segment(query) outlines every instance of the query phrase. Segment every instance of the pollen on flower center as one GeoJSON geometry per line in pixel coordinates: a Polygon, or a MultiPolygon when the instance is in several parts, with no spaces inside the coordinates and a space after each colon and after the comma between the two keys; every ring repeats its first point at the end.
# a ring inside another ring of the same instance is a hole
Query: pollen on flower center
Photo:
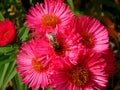
{"type": "Polygon", "coordinates": [[[36,60],[39,58],[35,57],[32,59],[32,65],[34,70],[38,72],[42,72],[46,70],[45,66],[44,68],[41,62],[36,60]]]}
{"type": "Polygon", "coordinates": [[[83,33],[81,34],[82,38],[82,41],[81,39],[82,44],[86,46],[88,48],[92,48],[94,45],[94,40],[92,35],[88,33],[83,33]]]}
{"type": "Polygon", "coordinates": [[[60,24],[60,19],[56,16],[52,14],[45,14],[47,15],[43,15],[40,22],[41,22],[42,27],[47,28],[45,29],[54,28],[56,27],[56,25],[60,24]]]}
{"type": "Polygon", "coordinates": [[[88,79],[88,72],[85,67],[81,66],[80,67],[76,67],[72,69],[72,70],[68,72],[68,77],[71,82],[78,86],[80,86],[85,85],[88,81],[89,77],[88,79]]]}

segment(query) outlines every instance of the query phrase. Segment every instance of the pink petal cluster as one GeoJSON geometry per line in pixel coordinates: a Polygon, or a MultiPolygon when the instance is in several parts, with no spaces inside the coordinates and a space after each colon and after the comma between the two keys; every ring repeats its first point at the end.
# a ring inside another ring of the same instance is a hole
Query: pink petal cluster
{"type": "Polygon", "coordinates": [[[64,0],[44,0],[46,1],[42,4],[36,4],[35,7],[36,8],[32,7],[29,12],[26,16],[26,20],[28,28],[30,29],[34,29],[35,30],[31,33],[33,34],[34,37],[27,42],[22,44],[21,49],[18,53],[17,58],[17,70],[19,74],[19,76],[23,78],[23,82],[29,85],[29,87],[34,88],[38,88],[42,87],[44,89],[48,87],[53,88],[56,90],[105,90],[108,82],[108,78],[112,75],[115,69],[115,60],[113,55],[112,50],[110,50],[108,42],[109,42],[109,40],[108,33],[106,29],[97,19],[86,16],[73,17],[76,16],[71,12],[70,11],[69,6],[66,5],[63,1],[64,0]],[[42,37],[36,37],[34,35],[38,35],[42,37]]]}

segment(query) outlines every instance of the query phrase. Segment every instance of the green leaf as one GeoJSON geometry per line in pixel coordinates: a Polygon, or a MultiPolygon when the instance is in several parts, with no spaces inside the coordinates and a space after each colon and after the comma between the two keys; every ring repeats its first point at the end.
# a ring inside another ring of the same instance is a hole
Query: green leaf
{"type": "Polygon", "coordinates": [[[0,89],[1,89],[3,81],[3,77],[2,79],[3,75],[2,75],[4,71],[4,65],[0,65],[0,89]]]}
{"type": "Polygon", "coordinates": [[[70,6],[72,11],[74,11],[74,7],[73,0],[67,0],[67,1],[70,6]]]}
{"type": "Polygon", "coordinates": [[[80,16],[84,15],[83,12],[76,10],[74,10],[74,12],[76,16],[80,16]]]}
{"type": "Polygon", "coordinates": [[[0,65],[11,62],[11,61],[15,61],[16,59],[16,54],[14,53],[10,54],[12,55],[8,55],[0,54],[0,65]]]}
{"type": "Polygon", "coordinates": [[[3,72],[1,73],[0,80],[0,84],[1,86],[0,87],[4,86],[3,81],[8,68],[9,64],[10,63],[6,63],[2,68],[3,68],[3,72]]]}
{"type": "Polygon", "coordinates": [[[13,79],[12,78],[13,86],[14,90],[27,90],[27,85],[23,84],[21,80],[23,80],[17,76],[19,75],[17,73],[13,79]]]}
{"type": "Polygon", "coordinates": [[[29,36],[29,30],[24,26],[22,27],[18,30],[18,35],[21,41],[24,42],[28,40],[29,36]]]}
{"type": "Polygon", "coordinates": [[[10,58],[9,60],[10,56],[2,54],[0,56],[0,65],[7,63],[12,61],[13,59],[10,60],[10,58]]]}
{"type": "Polygon", "coordinates": [[[1,75],[0,76],[0,90],[5,90],[5,88],[9,81],[15,76],[16,72],[15,67],[16,63],[14,63],[17,61],[12,62],[1,65],[0,66],[1,67],[0,70],[1,75]]]}
{"type": "Polygon", "coordinates": [[[0,21],[4,20],[5,19],[1,12],[0,13],[0,21]]]}
{"type": "Polygon", "coordinates": [[[8,46],[10,47],[7,46],[5,47],[0,47],[0,65],[3,64],[8,63],[12,61],[15,61],[16,59],[17,52],[18,50],[18,46],[8,46]]]}
{"type": "Polygon", "coordinates": [[[11,45],[6,45],[8,46],[0,47],[0,53],[7,53],[14,50],[13,46],[11,45]]]}
{"type": "Polygon", "coordinates": [[[4,83],[5,87],[7,84],[16,74],[17,73],[15,69],[12,69],[14,70],[10,73],[9,77],[5,77],[7,78],[5,82],[4,83]]]}
{"type": "Polygon", "coordinates": [[[46,90],[55,90],[51,88],[50,88],[46,88],[46,90]]]}
{"type": "Polygon", "coordinates": [[[9,68],[7,70],[7,74],[6,72],[4,82],[5,84],[7,80],[11,73],[14,69],[16,64],[16,61],[12,62],[9,63],[9,68]]]}

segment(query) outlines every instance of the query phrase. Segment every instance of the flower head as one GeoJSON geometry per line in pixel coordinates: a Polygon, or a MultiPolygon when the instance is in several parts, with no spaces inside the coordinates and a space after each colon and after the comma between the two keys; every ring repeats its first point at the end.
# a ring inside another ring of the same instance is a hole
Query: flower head
{"type": "Polygon", "coordinates": [[[38,2],[35,6],[35,8],[33,7],[30,9],[28,14],[26,15],[26,19],[27,25],[30,29],[34,29],[35,31],[35,32],[39,33],[44,34],[47,32],[51,32],[52,30],[54,33],[54,29],[57,28],[66,28],[68,24],[69,25],[71,22],[73,17],[73,13],[70,12],[70,8],[61,0],[45,0],[44,4],[38,4],[38,2]]]}
{"type": "Polygon", "coordinates": [[[15,36],[15,26],[12,21],[11,21],[8,19],[7,19],[3,21],[0,21],[0,46],[4,46],[11,42],[14,38],[15,36]]]}
{"type": "Polygon", "coordinates": [[[108,43],[109,39],[107,30],[105,28],[97,19],[88,17],[89,16],[80,16],[82,17],[78,17],[76,21],[76,30],[81,36],[80,44],[81,43],[82,43],[84,47],[88,49],[92,49],[97,52],[100,52],[104,50],[108,49],[108,45],[109,47],[108,43]]]}
{"type": "Polygon", "coordinates": [[[100,58],[100,54],[95,54],[95,53],[91,51],[91,52],[86,53],[82,52],[80,54],[76,64],[70,63],[63,68],[62,69],[58,69],[57,73],[56,73],[51,76],[52,80],[52,85],[55,89],[56,90],[105,90],[107,84],[108,74],[106,74],[105,69],[104,71],[106,64],[106,63],[104,59],[102,58],[100,58]]]}
{"type": "Polygon", "coordinates": [[[52,72],[50,68],[51,68],[51,59],[49,58],[48,57],[45,53],[46,53],[48,52],[43,53],[45,52],[42,53],[38,51],[40,49],[35,49],[40,47],[38,46],[42,43],[43,44],[45,43],[43,43],[38,39],[34,39],[32,40],[31,40],[28,42],[22,45],[22,50],[19,51],[17,57],[17,70],[20,74],[20,77],[23,77],[23,80],[22,81],[27,84],[29,84],[29,87],[36,88],[42,87],[43,89],[47,87],[47,86],[50,82],[49,78],[49,74],[52,72]]]}

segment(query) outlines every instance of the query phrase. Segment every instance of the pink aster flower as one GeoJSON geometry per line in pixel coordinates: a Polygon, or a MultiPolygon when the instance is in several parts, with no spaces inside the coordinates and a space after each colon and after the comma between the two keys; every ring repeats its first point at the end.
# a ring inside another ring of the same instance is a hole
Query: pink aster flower
{"type": "Polygon", "coordinates": [[[108,31],[106,29],[97,19],[88,17],[89,16],[80,16],[82,17],[78,17],[76,21],[76,31],[81,35],[81,39],[80,41],[83,45],[84,47],[88,49],[92,49],[97,52],[100,52],[104,50],[108,49],[109,44],[108,43],[109,39],[108,35],[108,31]]]}
{"type": "Polygon", "coordinates": [[[39,4],[37,3],[34,8],[33,6],[29,11],[29,12],[26,16],[26,20],[28,28],[36,30],[35,31],[34,35],[35,34],[39,33],[41,34],[45,34],[47,32],[51,32],[53,31],[54,33],[54,29],[57,28],[64,28],[68,27],[68,26],[71,22],[74,15],[72,15],[74,14],[70,12],[70,10],[69,6],[66,5],[63,1],[64,0],[45,0],[43,4],[39,4]]]}
{"type": "Polygon", "coordinates": [[[15,36],[15,30],[16,32],[15,27],[15,26],[13,22],[8,19],[7,19],[3,21],[0,21],[0,46],[4,46],[13,41],[13,40],[15,36]]]}
{"type": "MultiPolygon", "coordinates": [[[[45,45],[47,49],[48,49],[46,44],[38,39],[34,39],[36,40],[31,40],[28,42],[22,45],[22,50],[19,51],[17,57],[17,70],[19,73],[21,78],[22,76],[23,80],[22,80],[25,84],[29,84],[29,87],[36,88],[42,87],[43,89],[47,87],[50,82],[49,78],[49,74],[52,73],[51,69],[49,68],[52,68],[51,63],[51,59],[49,58],[48,57],[45,53],[48,53],[46,51],[44,54],[44,52],[37,53],[39,52],[37,48],[39,48],[40,42],[44,45],[45,45]]],[[[41,46],[42,48],[42,45],[41,46]]]]}
{"type": "Polygon", "coordinates": [[[106,74],[105,69],[106,63],[104,59],[102,58],[100,58],[100,54],[96,54],[93,52],[84,53],[82,50],[81,53],[80,52],[79,57],[76,64],[70,64],[69,62],[69,65],[66,64],[65,68],[62,68],[57,71],[56,72],[56,73],[51,76],[52,80],[52,84],[51,87],[52,87],[56,90],[105,90],[107,83],[108,78],[108,74],[106,74]]]}

